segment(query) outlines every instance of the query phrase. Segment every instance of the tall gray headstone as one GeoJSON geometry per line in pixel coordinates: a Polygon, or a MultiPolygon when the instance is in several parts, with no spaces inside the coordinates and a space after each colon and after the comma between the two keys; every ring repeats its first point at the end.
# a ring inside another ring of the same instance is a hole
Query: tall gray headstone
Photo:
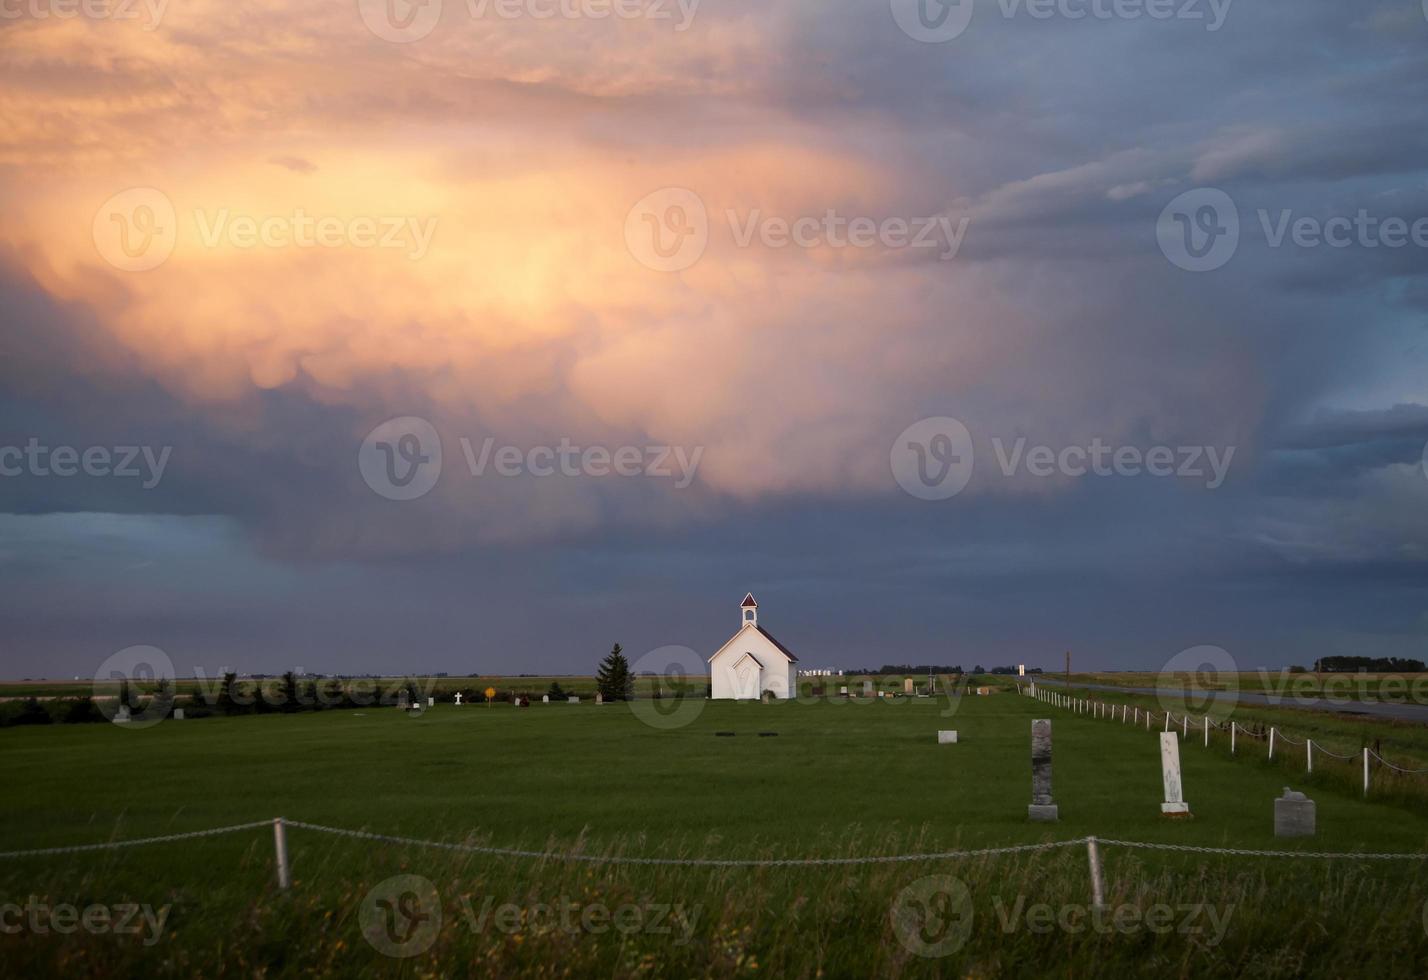
{"type": "Polygon", "coordinates": [[[1058,808],[1052,797],[1052,750],[1051,721],[1047,719],[1032,720],[1032,801],[1028,808],[1028,818],[1034,821],[1053,822],[1059,819],[1058,808]]]}
{"type": "Polygon", "coordinates": [[[873,683],[870,679],[863,682],[863,693],[865,697],[872,697],[873,693],[873,683]]]}
{"type": "Polygon", "coordinates": [[[1316,804],[1302,793],[1284,786],[1284,795],[1274,801],[1274,831],[1276,837],[1313,837],[1316,831],[1316,804]]]}

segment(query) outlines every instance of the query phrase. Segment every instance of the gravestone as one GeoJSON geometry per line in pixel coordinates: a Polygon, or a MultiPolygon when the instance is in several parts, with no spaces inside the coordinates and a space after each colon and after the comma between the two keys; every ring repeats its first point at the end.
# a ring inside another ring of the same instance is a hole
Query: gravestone
{"type": "Polygon", "coordinates": [[[912,678],[906,678],[904,684],[904,693],[910,695],[914,693],[914,682],[912,678]]]}
{"type": "Polygon", "coordinates": [[[579,696],[568,696],[568,703],[578,704],[580,700],[579,696]]]}
{"type": "Polygon", "coordinates": [[[463,703],[463,695],[460,691],[455,694],[455,704],[459,706],[463,703]]]}
{"type": "Polygon", "coordinates": [[[543,703],[549,703],[551,697],[547,694],[542,697],[543,703]]]}
{"type": "Polygon", "coordinates": [[[843,696],[847,696],[849,692],[848,686],[840,686],[840,694],[843,696]]]}
{"type": "Polygon", "coordinates": [[[435,696],[429,696],[427,702],[427,707],[434,707],[435,703],[435,696]]]}
{"type": "Polygon", "coordinates": [[[595,703],[598,705],[603,704],[603,693],[597,692],[595,699],[595,703]]]}
{"type": "Polygon", "coordinates": [[[863,697],[871,697],[873,693],[873,683],[870,679],[863,682],[863,697]]]}
{"type": "Polygon", "coordinates": [[[120,705],[117,710],[113,722],[121,724],[128,724],[131,720],[130,709],[124,705],[120,705]]]}
{"type": "Polygon", "coordinates": [[[1032,801],[1028,808],[1029,820],[1044,822],[1056,822],[1059,818],[1059,810],[1052,797],[1052,732],[1050,719],[1032,720],[1032,801]]]}
{"type": "Polygon", "coordinates": [[[1276,837],[1313,837],[1316,832],[1316,804],[1304,794],[1284,786],[1284,795],[1274,801],[1274,832],[1276,837]]]}
{"type": "Polygon", "coordinates": [[[958,744],[958,732],[955,730],[938,730],[938,744],[958,744]]]}
{"type": "Polygon", "coordinates": [[[173,711],[173,718],[176,720],[185,720],[185,710],[182,708],[175,708],[173,711]]]}
{"type": "Polygon", "coordinates": [[[1190,815],[1190,809],[1184,798],[1182,783],[1179,746],[1180,735],[1173,732],[1162,732],[1160,735],[1162,770],[1165,798],[1161,808],[1163,815],[1174,817],[1186,817],[1190,815]]]}

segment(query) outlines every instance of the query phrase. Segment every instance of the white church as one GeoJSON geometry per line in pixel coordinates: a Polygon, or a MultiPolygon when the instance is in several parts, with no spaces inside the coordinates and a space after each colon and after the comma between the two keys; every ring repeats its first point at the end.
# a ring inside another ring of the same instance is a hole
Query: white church
{"type": "Polygon", "coordinates": [[[796,696],[797,657],[758,624],[758,605],[750,592],[741,603],[741,626],[738,632],[709,658],[712,699],[759,699],[766,691],[783,700],[796,696]]]}

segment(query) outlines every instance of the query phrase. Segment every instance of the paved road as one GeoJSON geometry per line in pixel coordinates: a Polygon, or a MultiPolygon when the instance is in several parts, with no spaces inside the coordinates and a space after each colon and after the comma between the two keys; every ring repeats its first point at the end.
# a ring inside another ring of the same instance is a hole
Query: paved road
{"type": "MultiPolygon", "coordinates": [[[[1282,707],[1323,711],[1348,715],[1363,715],[1424,723],[1428,725],[1428,705],[1411,703],[1395,703],[1379,701],[1355,701],[1339,699],[1328,701],[1321,698],[1302,698],[1286,695],[1267,695],[1256,692],[1240,692],[1237,697],[1240,704],[1251,706],[1282,707]]],[[[1072,688],[1152,695],[1162,693],[1152,688],[1080,683],[1073,683],[1072,688]]],[[[1050,676],[1040,677],[1028,676],[1027,680],[1050,687],[1065,687],[1064,681],[1050,676]]]]}

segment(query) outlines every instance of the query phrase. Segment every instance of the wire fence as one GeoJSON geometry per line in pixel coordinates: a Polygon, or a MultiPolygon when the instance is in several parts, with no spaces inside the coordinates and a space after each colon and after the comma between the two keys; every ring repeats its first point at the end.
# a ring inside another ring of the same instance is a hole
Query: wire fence
{"type": "Polygon", "coordinates": [[[1333,752],[1310,737],[1296,739],[1275,726],[1268,726],[1262,730],[1246,727],[1234,721],[1222,724],[1206,716],[1196,719],[1187,714],[1179,717],[1168,709],[1156,712],[1128,704],[1118,705],[1103,701],[1077,697],[1060,691],[1038,689],[1031,684],[1018,688],[1020,693],[1052,706],[1095,717],[1138,726],[1143,723],[1148,731],[1162,718],[1164,732],[1178,726],[1187,740],[1192,731],[1203,732],[1205,748],[1210,746],[1210,731],[1224,731],[1229,733],[1231,754],[1237,754],[1238,738],[1245,737],[1268,743],[1268,760],[1274,760],[1276,747],[1284,744],[1305,749],[1306,772],[1313,773],[1315,756],[1327,756],[1338,761],[1352,763],[1361,761],[1363,794],[1366,798],[1372,789],[1371,762],[1375,761],[1395,772],[1406,775],[1428,774],[1428,768],[1407,768],[1394,764],[1366,745],[1358,753],[1343,755],[1333,752]]]}
{"type": "Polygon", "coordinates": [[[271,826],[274,834],[276,875],[281,890],[293,887],[286,833],[288,827],[347,838],[450,851],[544,861],[615,865],[737,868],[833,867],[893,863],[923,863],[1086,846],[1093,906],[1104,907],[1105,884],[1099,847],[1103,846],[1225,856],[1328,860],[1417,861],[1428,859],[1428,853],[1326,852],[1287,850],[1264,850],[1122,840],[1092,836],[1040,843],[910,854],[836,857],[719,859],[682,857],[650,857],[590,854],[574,851],[543,851],[414,838],[334,827],[283,818],[277,818],[197,831],[128,840],[0,852],[0,860],[120,849],[212,837],[271,826]]]}

